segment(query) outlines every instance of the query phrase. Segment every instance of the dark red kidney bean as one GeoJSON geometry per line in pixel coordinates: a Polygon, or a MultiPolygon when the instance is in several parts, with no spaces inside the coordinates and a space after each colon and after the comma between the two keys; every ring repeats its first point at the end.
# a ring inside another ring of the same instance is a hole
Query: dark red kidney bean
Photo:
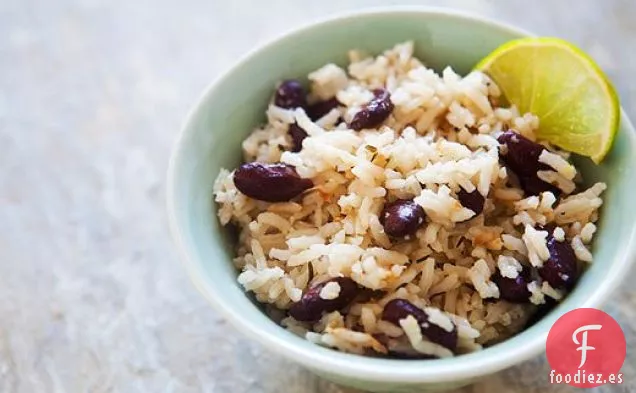
{"type": "Polygon", "coordinates": [[[401,237],[414,234],[424,221],[425,213],[422,207],[417,204],[412,200],[397,200],[386,205],[380,215],[380,220],[386,233],[390,236],[401,237]]]}
{"type": "Polygon", "coordinates": [[[457,192],[457,196],[462,206],[471,210],[476,214],[474,215],[479,215],[483,210],[485,199],[480,192],[476,189],[470,193],[460,187],[460,191],[457,192]]]}
{"type": "Polygon", "coordinates": [[[550,170],[551,168],[545,164],[539,162],[539,157],[545,148],[541,145],[528,139],[514,131],[508,130],[497,137],[499,143],[506,147],[501,152],[500,157],[504,164],[518,176],[522,188],[528,195],[536,195],[547,190],[559,195],[561,191],[556,187],[543,181],[537,177],[537,172],[541,170],[550,170]]]}
{"type": "Polygon", "coordinates": [[[270,202],[277,202],[288,201],[297,196],[314,185],[310,179],[304,179],[300,177],[293,166],[281,163],[270,164],[255,162],[250,162],[242,165],[236,170],[233,177],[234,183],[238,190],[249,197],[259,200],[270,202]]]}
{"type": "Polygon", "coordinates": [[[334,97],[324,101],[320,101],[315,103],[308,106],[306,110],[308,116],[311,120],[315,121],[321,118],[327,114],[332,110],[342,105],[335,97],[334,97]]]}
{"type": "Polygon", "coordinates": [[[544,225],[535,225],[535,230],[542,231],[547,231],[549,236],[553,236],[553,233],[557,226],[555,223],[547,223],[544,225]]]}
{"type": "Polygon", "coordinates": [[[506,165],[511,169],[519,176],[536,175],[537,170],[546,170],[551,168],[544,164],[539,162],[539,157],[545,148],[541,145],[528,139],[517,132],[509,130],[498,136],[498,142],[506,147],[506,151],[501,154],[502,159],[506,165]]]}
{"type": "Polygon", "coordinates": [[[356,283],[352,279],[343,277],[338,277],[323,282],[312,287],[304,293],[300,301],[293,304],[288,312],[295,320],[309,322],[319,320],[323,314],[343,309],[347,306],[354,300],[360,289],[356,283]],[[340,294],[334,299],[322,299],[319,295],[322,289],[330,282],[335,282],[339,284],[340,288],[340,294]]]}
{"type": "Polygon", "coordinates": [[[287,109],[291,109],[300,107],[303,108],[306,106],[306,93],[301,83],[296,80],[284,80],[278,87],[275,93],[274,102],[276,106],[287,109]]]}
{"type": "Polygon", "coordinates": [[[382,313],[382,319],[390,322],[400,327],[399,321],[411,315],[420,323],[428,322],[428,317],[424,311],[405,299],[393,299],[386,304],[382,313]]]}
{"type": "Polygon", "coordinates": [[[361,110],[355,114],[349,126],[354,130],[358,131],[363,129],[374,128],[380,125],[387,119],[394,109],[394,105],[390,98],[390,93],[384,89],[377,89],[373,91],[374,97],[370,102],[363,106],[361,110]]]}
{"type": "Polygon", "coordinates": [[[549,191],[553,193],[556,198],[559,198],[562,192],[559,188],[540,179],[535,175],[529,176],[518,176],[521,188],[523,189],[526,195],[538,195],[545,191],[549,191]]]}
{"type": "Polygon", "coordinates": [[[531,271],[530,267],[524,266],[521,272],[519,272],[518,276],[514,279],[502,276],[499,271],[496,271],[492,279],[499,289],[501,299],[516,303],[527,303],[531,296],[531,294],[527,287],[532,282],[531,271]]]}
{"type": "Polygon", "coordinates": [[[369,301],[378,299],[386,295],[387,293],[386,291],[382,290],[374,290],[367,288],[362,288],[359,292],[357,297],[356,300],[357,303],[364,303],[369,301]]]}
{"type": "Polygon", "coordinates": [[[288,132],[291,137],[292,141],[292,152],[299,152],[302,148],[302,143],[304,139],[308,136],[307,132],[296,123],[294,123],[289,126],[288,132]]]}
{"type": "Polygon", "coordinates": [[[544,262],[543,266],[538,269],[539,275],[554,288],[562,288],[571,289],[577,279],[577,262],[575,253],[568,241],[559,242],[553,236],[550,231],[547,238],[547,245],[550,255],[547,261],[544,262]]]}
{"type": "Polygon", "coordinates": [[[407,300],[401,299],[393,299],[385,305],[382,314],[382,319],[399,326],[399,321],[411,315],[415,318],[420,326],[421,332],[431,341],[452,350],[456,348],[458,339],[457,330],[455,327],[450,332],[433,323],[430,322],[427,313],[407,300]]]}

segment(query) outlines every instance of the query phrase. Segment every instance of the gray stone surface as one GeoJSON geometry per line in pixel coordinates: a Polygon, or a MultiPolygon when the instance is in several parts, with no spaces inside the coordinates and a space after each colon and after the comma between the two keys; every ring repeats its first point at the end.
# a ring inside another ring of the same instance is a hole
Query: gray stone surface
{"type": "MultiPolygon", "coordinates": [[[[363,6],[397,4],[386,0],[257,1],[69,0],[5,0],[0,3],[0,392],[16,393],[63,392],[246,392],[353,393],[316,377],[243,338],[205,303],[192,287],[179,264],[168,233],[164,210],[164,176],[171,144],[188,109],[208,83],[251,48],[287,30],[326,15],[363,6]]],[[[462,0],[443,4],[499,18],[545,35],[561,36],[578,44],[594,56],[616,84],[628,113],[636,115],[636,44],[636,2],[615,0],[500,1],[462,0]]],[[[488,378],[462,392],[576,391],[572,388],[547,384],[548,365],[542,357],[488,378]]],[[[615,296],[607,309],[622,323],[629,343],[625,385],[605,388],[601,391],[636,391],[636,310],[636,290],[626,285],[615,296]]],[[[403,4],[442,4],[434,1],[398,1],[403,4]]]]}

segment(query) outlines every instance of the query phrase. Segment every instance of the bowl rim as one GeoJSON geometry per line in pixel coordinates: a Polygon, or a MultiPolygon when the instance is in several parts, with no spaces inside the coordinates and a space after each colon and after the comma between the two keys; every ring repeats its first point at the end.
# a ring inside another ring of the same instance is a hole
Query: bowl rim
{"type": "MultiPolygon", "coordinates": [[[[215,286],[203,279],[204,275],[197,257],[187,246],[180,229],[178,216],[180,212],[177,202],[176,189],[177,167],[181,159],[186,133],[203,104],[218,84],[240,66],[250,61],[259,54],[267,51],[281,40],[306,31],[355,18],[409,13],[447,17],[494,26],[517,35],[534,36],[531,32],[497,20],[477,14],[444,7],[416,6],[387,6],[383,7],[373,7],[333,14],[307,23],[279,34],[252,49],[231,65],[206,87],[188,113],[175,140],[168,165],[166,203],[169,227],[181,261],[195,287],[212,305],[244,335],[254,339],[268,349],[313,370],[373,382],[400,383],[437,383],[476,378],[508,368],[543,353],[549,329],[527,338],[514,347],[514,351],[494,351],[500,345],[450,359],[426,360],[381,359],[349,354],[333,350],[325,350],[319,346],[305,348],[295,344],[294,341],[266,333],[255,324],[223,302],[221,296],[215,296],[215,286]]],[[[636,258],[636,224],[631,231],[628,244],[619,255],[611,272],[578,306],[595,308],[601,306],[608,297],[618,286],[636,258]]],[[[626,130],[632,145],[636,145],[636,132],[621,107],[621,127],[626,130]]],[[[525,335],[524,330],[512,339],[525,335]]]]}

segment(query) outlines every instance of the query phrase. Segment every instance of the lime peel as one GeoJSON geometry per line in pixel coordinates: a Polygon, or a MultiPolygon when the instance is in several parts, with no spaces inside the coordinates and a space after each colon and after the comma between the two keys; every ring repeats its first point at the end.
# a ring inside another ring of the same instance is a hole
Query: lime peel
{"type": "Polygon", "coordinates": [[[544,37],[540,38],[530,37],[511,41],[502,45],[478,63],[475,68],[487,74],[499,87],[508,102],[516,106],[522,114],[530,112],[539,117],[540,125],[537,136],[565,150],[589,157],[596,163],[600,163],[609,151],[619,126],[620,108],[618,96],[614,88],[598,65],[584,52],[572,44],[562,39],[544,37]]]}

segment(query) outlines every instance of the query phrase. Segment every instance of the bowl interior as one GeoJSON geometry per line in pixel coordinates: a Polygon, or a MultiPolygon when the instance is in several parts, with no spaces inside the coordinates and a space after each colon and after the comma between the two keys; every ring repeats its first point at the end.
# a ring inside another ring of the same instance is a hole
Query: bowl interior
{"type": "Polygon", "coordinates": [[[213,182],[221,168],[235,168],[241,161],[241,142],[255,126],[265,121],[264,111],[276,83],[285,78],[304,78],[311,71],[329,62],[346,65],[348,49],[362,49],[374,54],[406,40],[414,40],[417,57],[440,72],[448,64],[461,73],[466,73],[483,57],[503,42],[522,36],[523,32],[490,22],[446,12],[408,10],[404,11],[374,12],[327,21],[293,33],[253,53],[207,90],[189,118],[174,152],[169,175],[168,202],[172,229],[192,279],[203,294],[240,329],[267,345],[314,369],[335,374],[348,373],[378,380],[447,381],[458,376],[469,377],[495,371],[541,352],[549,328],[559,315],[573,308],[597,305],[618,282],[625,270],[632,252],[636,210],[631,207],[630,196],[636,188],[629,178],[629,169],[635,168],[634,135],[627,119],[623,115],[621,128],[609,157],[598,167],[586,159],[577,159],[587,184],[601,179],[608,184],[599,230],[594,247],[595,261],[566,300],[535,325],[513,338],[480,352],[451,359],[426,361],[427,367],[417,366],[421,362],[363,358],[321,348],[291,334],[268,319],[244,292],[235,280],[237,274],[232,264],[233,244],[228,234],[218,223],[212,196],[213,182]],[[484,367],[474,368],[476,360],[484,367]]]}

